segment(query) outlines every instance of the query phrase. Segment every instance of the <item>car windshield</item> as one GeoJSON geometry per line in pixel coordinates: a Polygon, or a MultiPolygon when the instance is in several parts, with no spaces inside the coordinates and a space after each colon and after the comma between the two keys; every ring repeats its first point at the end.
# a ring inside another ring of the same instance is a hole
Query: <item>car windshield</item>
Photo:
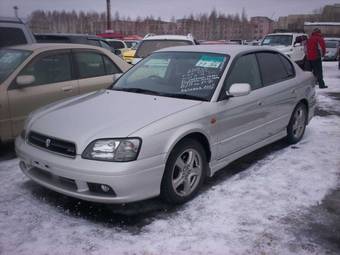
{"type": "Polygon", "coordinates": [[[139,63],[125,74],[113,85],[112,89],[138,93],[180,98],[206,101],[210,100],[221,77],[229,59],[228,55],[209,53],[185,52],[159,52],[153,54],[139,63]]]}
{"type": "Polygon", "coordinates": [[[139,58],[143,58],[148,56],[149,55],[153,52],[158,50],[161,49],[174,46],[181,46],[190,45],[194,44],[190,41],[186,40],[145,40],[140,43],[138,48],[137,49],[135,57],[139,58]]]}
{"type": "Polygon", "coordinates": [[[337,48],[338,44],[338,42],[336,41],[327,41],[325,42],[326,44],[326,48],[337,48]]]}
{"type": "Polygon", "coordinates": [[[284,46],[288,46],[292,44],[293,35],[269,35],[265,37],[261,44],[261,45],[276,46],[282,45],[284,46]]]}
{"type": "Polygon", "coordinates": [[[33,52],[29,51],[21,50],[7,49],[1,49],[0,52],[0,83],[2,83],[23,61],[33,52]]]}

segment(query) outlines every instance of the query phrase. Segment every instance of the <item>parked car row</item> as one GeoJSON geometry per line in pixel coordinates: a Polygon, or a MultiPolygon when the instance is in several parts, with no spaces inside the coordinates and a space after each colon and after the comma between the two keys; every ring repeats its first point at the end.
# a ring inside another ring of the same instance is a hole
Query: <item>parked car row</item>
{"type": "Polygon", "coordinates": [[[128,70],[130,65],[106,49],[88,45],[72,44],[36,44],[38,43],[10,47],[1,49],[0,50],[0,141],[7,141],[12,139],[18,135],[22,130],[27,115],[32,111],[40,107],[55,101],[65,98],[94,91],[99,89],[106,88],[112,84],[115,78],[114,74],[119,74],[128,70]]]}
{"type": "Polygon", "coordinates": [[[235,45],[245,42],[233,41],[227,45],[199,45],[191,35],[147,35],[135,48],[133,63],[139,63],[132,67],[111,51],[113,46],[127,52],[127,43],[108,38],[104,39],[88,35],[51,34],[37,35],[38,42],[56,40],[52,43],[38,43],[0,48],[0,139],[5,142],[16,137],[15,147],[23,173],[39,184],[57,192],[80,199],[105,203],[127,203],[159,196],[168,203],[179,204],[188,201],[197,195],[205,179],[211,176],[234,160],[277,140],[284,138],[293,145],[303,138],[306,126],[313,116],[316,103],[314,76],[309,72],[304,72],[294,64],[304,58],[301,51],[307,38],[304,34],[270,34],[262,42],[262,47],[235,45]]]}

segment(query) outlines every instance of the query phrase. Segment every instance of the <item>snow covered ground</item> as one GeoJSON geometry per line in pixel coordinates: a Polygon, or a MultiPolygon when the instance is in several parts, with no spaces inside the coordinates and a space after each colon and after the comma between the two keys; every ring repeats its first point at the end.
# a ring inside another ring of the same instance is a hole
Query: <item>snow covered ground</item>
{"type": "Polygon", "coordinates": [[[287,146],[281,142],[271,145],[247,158],[244,162],[240,160],[225,169],[209,182],[197,198],[183,206],[172,208],[168,208],[155,202],[146,202],[152,206],[144,212],[136,215],[123,216],[106,206],[83,202],[51,192],[29,181],[19,170],[17,159],[3,160],[0,164],[0,254],[327,254],[340,254],[314,242],[306,236],[296,235],[296,219],[301,220],[333,190],[339,187],[340,165],[340,101],[333,99],[329,92],[340,93],[340,73],[335,62],[326,62],[324,66],[326,83],[330,89],[318,90],[319,107],[325,111],[330,110],[335,114],[316,116],[307,128],[304,139],[296,146],[287,146]]]}

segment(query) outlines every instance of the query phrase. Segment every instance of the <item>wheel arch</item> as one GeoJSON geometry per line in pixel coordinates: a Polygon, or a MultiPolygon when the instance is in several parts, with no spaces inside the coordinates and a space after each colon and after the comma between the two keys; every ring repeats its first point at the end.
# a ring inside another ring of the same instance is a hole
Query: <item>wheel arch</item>
{"type": "MultiPolygon", "coordinates": [[[[211,160],[212,154],[211,145],[209,141],[209,137],[204,131],[200,130],[192,130],[184,133],[175,140],[168,148],[166,157],[165,161],[166,163],[168,159],[170,155],[170,154],[177,145],[181,142],[186,139],[193,139],[200,143],[204,149],[208,164],[211,160]]],[[[210,169],[208,169],[207,174],[209,174],[210,173],[210,169]]]]}
{"type": "Polygon", "coordinates": [[[302,99],[298,102],[296,106],[301,103],[302,105],[303,103],[306,107],[307,112],[307,116],[309,116],[309,105],[307,99],[304,98],[302,99]]]}

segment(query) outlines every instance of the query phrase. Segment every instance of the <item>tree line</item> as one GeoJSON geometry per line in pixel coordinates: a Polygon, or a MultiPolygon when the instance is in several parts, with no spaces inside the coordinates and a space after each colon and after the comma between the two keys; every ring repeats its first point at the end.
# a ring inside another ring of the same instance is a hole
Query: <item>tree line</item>
{"type": "MultiPolygon", "coordinates": [[[[245,10],[242,11],[242,14],[228,15],[213,10],[209,13],[196,15],[190,15],[177,20],[173,17],[170,21],[163,21],[160,17],[156,18],[149,16],[143,18],[139,17],[133,20],[129,17],[121,17],[117,11],[112,18],[111,26],[113,31],[118,32],[124,35],[138,35],[143,36],[148,33],[163,34],[185,34],[192,33],[198,39],[212,40],[227,39],[247,39],[251,38],[252,31],[252,27],[250,22],[247,18],[245,10]]],[[[35,10],[30,16],[30,26],[33,32],[38,33],[76,33],[95,34],[104,32],[106,29],[106,16],[105,12],[100,13],[96,12],[54,11],[35,10]]]]}

